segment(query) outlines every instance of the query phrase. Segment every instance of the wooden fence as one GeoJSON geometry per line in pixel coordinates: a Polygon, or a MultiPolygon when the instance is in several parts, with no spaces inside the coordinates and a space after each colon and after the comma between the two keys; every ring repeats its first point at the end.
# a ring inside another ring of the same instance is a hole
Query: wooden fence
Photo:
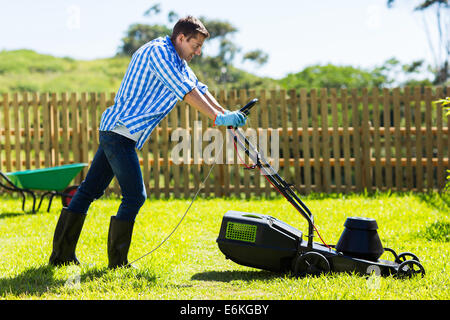
{"type": "MultiPolygon", "coordinates": [[[[412,190],[417,191],[442,190],[446,181],[446,171],[449,167],[450,141],[449,137],[450,117],[446,115],[441,105],[431,103],[450,94],[450,87],[411,87],[389,89],[335,89],[265,90],[244,90],[216,93],[216,98],[224,107],[235,110],[256,96],[260,101],[252,110],[247,127],[258,133],[269,133],[270,139],[279,136],[279,174],[303,193],[316,192],[354,192],[380,190],[412,190]]],[[[95,93],[35,93],[5,94],[0,97],[0,171],[7,172],[53,166],[76,162],[90,162],[98,145],[98,127],[102,111],[113,103],[115,94],[95,93]]],[[[148,195],[158,197],[191,197],[200,185],[210,168],[209,162],[191,152],[189,156],[172,152],[179,142],[173,135],[181,127],[187,132],[204,135],[211,130],[212,122],[181,101],[156,128],[139,154],[148,195]]],[[[244,170],[235,153],[231,165],[223,151],[221,164],[215,165],[202,191],[205,196],[234,196],[269,195],[274,191],[258,170],[244,170]]],[[[114,180],[107,192],[120,192],[117,181],[114,180]]],[[[211,142],[204,138],[200,140],[202,150],[211,146],[211,142]]],[[[79,184],[86,173],[86,169],[74,181],[79,184]]],[[[190,152],[199,146],[189,145],[190,152]]],[[[226,129],[220,129],[225,138],[226,129]]]]}

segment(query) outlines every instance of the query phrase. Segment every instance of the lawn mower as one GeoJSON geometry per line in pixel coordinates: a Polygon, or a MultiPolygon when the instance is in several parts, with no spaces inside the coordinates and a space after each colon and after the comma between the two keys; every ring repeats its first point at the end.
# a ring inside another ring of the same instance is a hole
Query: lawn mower
{"type": "MultiPolygon", "coordinates": [[[[293,227],[274,217],[257,213],[234,211],[229,211],[224,214],[217,242],[220,250],[227,258],[240,265],[276,272],[291,272],[294,276],[319,275],[324,273],[337,272],[355,273],[361,275],[370,275],[374,273],[381,276],[387,276],[392,275],[399,278],[409,278],[415,275],[425,276],[425,271],[417,256],[409,252],[405,252],[398,254],[392,249],[383,247],[377,232],[378,226],[375,219],[363,217],[347,217],[344,225],[344,229],[336,245],[329,245],[324,242],[314,223],[313,214],[297,195],[298,191],[293,184],[288,184],[273,168],[270,164],[245,136],[241,129],[229,127],[233,135],[234,143],[240,147],[254,164],[250,166],[244,165],[249,169],[259,169],[264,176],[278,192],[284,196],[287,200],[308,222],[308,231],[307,235],[293,227]],[[379,259],[385,250],[394,256],[393,261],[379,259]],[[322,243],[314,242],[315,231],[319,237],[322,243]]],[[[239,111],[248,116],[251,108],[257,103],[258,99],[253,99],[239,111]]]]}

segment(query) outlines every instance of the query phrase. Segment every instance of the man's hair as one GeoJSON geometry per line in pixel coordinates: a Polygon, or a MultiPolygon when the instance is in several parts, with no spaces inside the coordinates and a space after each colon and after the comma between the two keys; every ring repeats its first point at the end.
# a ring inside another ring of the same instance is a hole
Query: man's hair
{"type": "Polygon", "coordinates": [[[179,19],[175,25],[172,32],[171,39],[173,43],[174,43],[179,34],[184,34],[187,38],[187,40],[200,34],[207,38],[210,36],[209,32],[200,20],[192,16],[187,16],[187,17],[179,19]]]}

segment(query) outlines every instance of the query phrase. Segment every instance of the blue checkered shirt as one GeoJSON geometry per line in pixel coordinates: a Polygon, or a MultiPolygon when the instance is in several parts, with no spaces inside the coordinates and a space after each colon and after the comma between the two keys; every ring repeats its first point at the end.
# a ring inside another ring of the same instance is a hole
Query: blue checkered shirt
{"type": "Polygon", "coordinates": [[[131,134],[142,133],[136,143],[136,148],[141,149],[153,130],[173,108],[177,101],[183,100],[184,96],[197,87],[201,93],[205,94],[208,89],[206,85],[200,82],[185,61],[179,57],[171,41],[170,37],[166,36],[150,41],[138,49],[133,55],[120,87],[115,97],[114,104],[106,109],[102,115],[99,130],[104,131],[109,131],[120,125],[125,125],[131,134]]]}

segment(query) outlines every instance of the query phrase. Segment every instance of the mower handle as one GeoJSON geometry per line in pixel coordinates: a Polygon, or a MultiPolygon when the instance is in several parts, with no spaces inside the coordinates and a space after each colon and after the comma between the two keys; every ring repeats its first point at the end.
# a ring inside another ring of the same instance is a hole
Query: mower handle
{"type": "MultiPolygon", "coordinates": [[[[253,99],[249,102],[243,107],[239,110],[240,112],[244,114],[245,117],[248,117],[250,109],[258,102],[258,99],[254,98],[256,99],[253,99]]],[[[228,126],[229,129],[233,129],[233,126],[228,126]]]]}
{"type": "Polygon", "coordinates": [[[246,116],[250,115],[249,114],[250,109],[258,102],[258,99],[254,98],[256,99],[253,99],[249,102],[243,107],[239,110],[242,113],[246,116]]]}

